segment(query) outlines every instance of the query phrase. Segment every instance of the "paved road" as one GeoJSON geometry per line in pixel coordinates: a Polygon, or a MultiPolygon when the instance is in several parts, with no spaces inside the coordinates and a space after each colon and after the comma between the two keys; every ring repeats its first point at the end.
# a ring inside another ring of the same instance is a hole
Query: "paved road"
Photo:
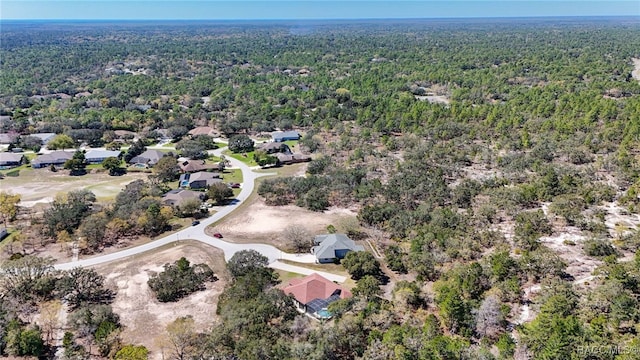
{"type": "MultiPolygon", "coordinates": [[[[196,240],[221,249],[224,253],[225,260],[229,260],[237,251],[252,249],[257,251],[269,258],[270,265],[274,268],[307,275],[312,272],[316,272],[334,281],[344,282],[346,278],[342,276],[286,264],[276,260],[284,259],[301,263],[315,263],[315,257],[310,254],[293,254],[285,253],[273,246],[265,244],[239,244],[227,242],[223,240],[209,236],[205,232],[206,227],[223,218],[232,212],[246,200],[253,192],[255,185],[255,181],[258,177],[268,175],[255,173],[245,164],[240,161],[230,157],[226,157],[234,168],[239,168],[243,175],[243,182],[240,194],[232,204],[220,208],[218,212],[207,218],[202,220],[199,225],[186,228],[175,233],[146,244],[122,250],[114,253],[96,256],[76,261],[54,265],[56,269],[67,270],[75,267],[92,266],[126,258],[152,250],[177,241],[188,240],[196,240]]],[[[210,151],[214,156],[220,156],[225,148],[210,151]]]]}

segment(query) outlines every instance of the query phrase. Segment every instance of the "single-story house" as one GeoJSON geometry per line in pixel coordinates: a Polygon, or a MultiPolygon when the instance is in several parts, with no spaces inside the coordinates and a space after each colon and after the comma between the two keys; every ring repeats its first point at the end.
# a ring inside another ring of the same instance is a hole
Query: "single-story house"
{"type": "Polygon", "coordinates": [[[179,166],[182,172],[189,173],[201,171],[205,171],[214,169],[218,169],[218,165],[210,164],[206,164],[205,160],[187,160],[180,163],[179,166]]]}
{"type": "Polygon", "coordinates": [[[188,132],[191,136],[206,135],[211,137],[215,137],[218,136],[217,132],[212,128],[208,126],[201,126],[193,129],[188,132]]]}
{"type": "Polygon", "coordinates": [[[0,144],[9,144],[14,143],[19,136],[19,134],[15,132],[12,132],[8,133],[0,133],[0,144]]]}
{"type": "Polygon", "coordinates": [[[285,293],[292,296],[297,309],[302,313],[307,313],[319,319],[327,319],[331,317],[330,313],[327,309],[328,305],[338,300],[349,298],[353,295],[348,290],[329,280],[316,273],[314,273],[303,278],[297,278],[290,280],[289,284],[282,289],[285,293]]]}
{"type": "Polygon", "coordinates": [[[152,150],[147,150],[141,154],[132,158],[129,162],[131,164],[144,164],[150,166],[157,164],[159,160],[163,157],[172,155],[171,153],[161,152],[163,151],[156,150],[150,149],[152,150]]]}
{"type": "Polygon", "coordinates": [[[24,155],[15,153],[2,152],[0,155],[0,169],[7,169],[19,166],[23,164],[25,160],[24,155]]]}
{"type": "Polygon", "coordinates": [[[274,142],[281,142],[291,140],[299,140],[301,136],[297,131],[277,131],[272,133],[272,138],[274,142]]]}
{"type": "Polygon", "coordinates": [[[118,158],[122,153],[119,151],[101,150],[97,150],[93,149],[95,150],[90,150],[85,154],[85,158],[88,164],[98,164],[102,162],[109,157],[114,157],[118,158]]]}
{"type": "Polygon", "coordinates": [[[337,259],[343,259],[349,251],[364,251],[364,247],[356,244],[353,240],[349,239],[345,234],[328,234],[324,235],[317,235],[314,239],[315,246],[311,248],[311,253],[316,256],[317,262],[322,263],[328,263],[333,262],[337,259]]]}
{"type": "Polygon", "coordinates": [[[301,154],[294,154],[278,153],[275,155],[278,160],[278,164],[283,165],[298,163],[311,161],[311,157],[301,154]]]}
{"type": "Polygon", "coordinates": [[[40,139],[43,145],[45,145],[55,137],[57,135],[54,133],[37,133],[29,135],[40,139]]]}
{"type": "Polygon", "coordinates": [[[264,142],[266,143],[259,144],[257,147],[258,150],[260,150],[264,151],[269,154],[276,153],[281,153],[290,154],[292,153],[288,145],[285,144],[280,142],[264,142]]]}
{"type": "Polygon", "coordinates": [[[203,200],[205,195],[204,193],[189,190],[181,189],[175,189],[170,191],[163,195],[162,199],[162,203],[165,205],[175,206],[179,206],[182,202],[190,199],[194,199],[203,200]]]}
{"type": "Polygon", "coordinates": [[[72,159],[74,152],[60,151],[55,151],[50,153],[41,155],[32,160],[31,164],[33,168],[42,168],[47,167],[51,165],[58,166],[62,166],[68,160],[72,159]]]}
{"type": "Polygon", "coordinates": [[[222,182],[222,180],[219,173],[215,172],[197,172],[195,173],[191,173],[181,174],[179,182],[180,186],[185,187],[187,186],[193,189],[205,189],[212,185],[216,183],[222,182]]]}

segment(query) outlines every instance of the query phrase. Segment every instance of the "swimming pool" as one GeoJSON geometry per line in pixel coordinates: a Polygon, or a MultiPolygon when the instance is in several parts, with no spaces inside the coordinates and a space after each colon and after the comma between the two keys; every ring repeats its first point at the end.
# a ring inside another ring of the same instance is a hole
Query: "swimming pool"
{"type": "Polygon", "coordinates": [[[322,309],[316,312],[317,317],[321,319],[328,319],[332,317],[332,314],[325,308],[326,309],[322,309]]]}

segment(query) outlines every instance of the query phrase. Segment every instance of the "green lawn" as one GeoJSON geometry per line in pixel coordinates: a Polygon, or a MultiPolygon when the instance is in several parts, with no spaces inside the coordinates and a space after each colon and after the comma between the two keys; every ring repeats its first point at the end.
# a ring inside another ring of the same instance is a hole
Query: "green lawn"
{"type": "Polygon", "coordinates": [[[239,169],[226,169],[224,173],[222,174],[222,178],[225,183],[242,183],[243,181],[242,171],[239,169]]]}
{"type": "Polygon", "coordinates": [[[257,163],[253,160],[254,151],[246,153],[246,157],[241,154],[239,154],[233,153],[229,151],[224,151],[225,156],[229,156],[240,161],[241,161],[249,166],[257,166],[257,163]]]}

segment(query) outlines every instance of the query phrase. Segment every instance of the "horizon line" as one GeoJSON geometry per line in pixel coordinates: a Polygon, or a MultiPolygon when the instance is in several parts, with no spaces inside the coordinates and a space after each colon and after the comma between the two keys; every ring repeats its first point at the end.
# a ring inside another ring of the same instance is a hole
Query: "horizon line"
{"type": "Polygon", "coordinates": [[[311,21],[344,20],[417,20],[440,19],[544,19],[589,18],[634,18],[640,20],[640,15],[621,14],[619,15],[547,15],[525,16],[498,16],[443,16],[421,17],[387,17],[347,18],[348,17],[324,18],[238,18],[234,19],[224,18],[191,18],[187,19],[183,18],[0,18],[0,22],[5,21],[226,21],[311,21]]]}

